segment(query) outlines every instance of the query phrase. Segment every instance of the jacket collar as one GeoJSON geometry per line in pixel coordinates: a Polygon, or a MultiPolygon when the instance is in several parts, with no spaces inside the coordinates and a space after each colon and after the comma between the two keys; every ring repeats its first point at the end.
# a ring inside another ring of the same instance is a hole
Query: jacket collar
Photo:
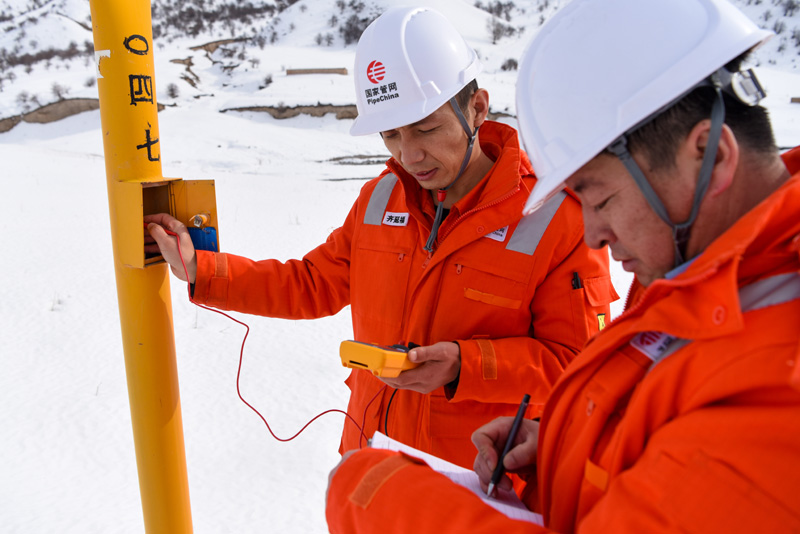
{"type": "Polygon", "coordinates": [[[666,323],[674,329],[669,334],[686,339],[697,339],[714,337],[731,333],[744,327],[738,299],[738,288],[767,274],[778,274],[798,267],[800,240],[800,220],[795,212],[800,203],[800,146],[783,156],[786,166],[794,175],[774,193],[746,214],[708,246],[685,271],[671,280],[657,280],[645,289],[636,280],[632,283],[627,310],[619,319],[629,316],[641,316],[636,325],[636,331],[663,330],[666,323]],[[663,312],[649,311],[650,304],[669,298],[671,310],[681,309],[687,312],[664,321],[663,312]],[[689,287],[691,291],[680,291],[689,287]]]}
{"type": "MultiPolygon", "coordinates": [[[[487,120],[481,127],[478,135],[482,151],[495,162],[488,174],[468,193],[453,206],[452,210],[462,213],[504,197],[520,187],[520,176],[533,175],[532,167],[527,156],[520,148],[516,130],[504,124],[487,120]]],[[[423,211],[431,215],[435,208],[431,194],[420,186],[417,182],[394,158],[390,158],[387,163],[388,168],[401,180],[409,205],[419,206],[423,211]]]]}

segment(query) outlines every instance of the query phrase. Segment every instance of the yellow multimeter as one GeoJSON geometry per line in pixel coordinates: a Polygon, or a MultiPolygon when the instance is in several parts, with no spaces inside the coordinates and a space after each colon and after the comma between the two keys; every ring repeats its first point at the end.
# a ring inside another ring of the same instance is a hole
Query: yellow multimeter
{"type": "Polygon", "coordinates": [[[394,378],[399,376],[400,372],[417,367],[420,364],[409,361],[407,355],[409,347],[398,345],[387,346],[348,340],[342,342],[340,346],[340,356],[343,366],[358,369],[368,370],[377,377],[394,378]]]}

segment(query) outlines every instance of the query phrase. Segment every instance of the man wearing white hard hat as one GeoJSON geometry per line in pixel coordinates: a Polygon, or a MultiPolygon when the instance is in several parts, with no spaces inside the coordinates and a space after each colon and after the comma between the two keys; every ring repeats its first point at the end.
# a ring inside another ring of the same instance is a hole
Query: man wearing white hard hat
{"type": "MultiPolygon", "coordinates": [[[[327,316],[350,304],[355,340],[384,346],[418,344],[407,357],[419,366],[392,378],[379,379],[366,369],[354,369],[347,381],[351,394],[340,450],[358,449],[377,429],[398,440],[465,466],[471,466],[470,436],[474,429],[500,415],[514,414],[525,392],[531,395],[530,416],[537,416],[552,385],[588,338],[600,329],[616,296],[609,280],[607,251],[593,251],[584,244],[579,202],[568,194],[559,195],[533,216],[522,218],[522,208],[536,180],[512,128],[486,120],[489,94],[474,83],[481,66],[476,54],[443,15],[431,9],[390,8],[367,28],[358,43],[354,73],[359,114],[351,129],[354,135],[380,134],[392,156],[384,173],[364,186],[344,223],[322,245],[297,261],[254,260],[201,251],[188,263],[195,301],[225,309],[293,319],[327,316]]],[[[150,229],[162,247],[174,246],[156,223],[150,229]]]]}
{"type": "MultiPolygon", "coordinates": [[[[541,421],[524,420],[502,465],[529,482],[520,495],[527,507],[541,514],[541,525],[514,520],[482,503],[475,494],[410,459],[383,451],[362,451],[346,459],[332,475],[328,503],[330,532],[380,532],[385,523],[402,532],[614,532],[800,532],[800,215],[800,147],[779,155],[765,108],[758,105],[765,92],[752,70],[742,68],[742,57],[770,36],[724,0],[573,0],[542,27],[523,57],[516,91],[521,133],[539,180],[525,209],[530,213],[567,186],[581,197],[587,244],[605,248],[635,277],[624,313],[592,340],[566,370],[548,398],[541,421]],[[393,468],[377,487],[368,475],[393,468]]],[[[478,451],[474,466],[484,490],[488,486],[512,425],[505,417],[485,425],[472,436],[478,451]]],[[[499,489],[511,489],[510,480],[502,480],[499,489]]]]}

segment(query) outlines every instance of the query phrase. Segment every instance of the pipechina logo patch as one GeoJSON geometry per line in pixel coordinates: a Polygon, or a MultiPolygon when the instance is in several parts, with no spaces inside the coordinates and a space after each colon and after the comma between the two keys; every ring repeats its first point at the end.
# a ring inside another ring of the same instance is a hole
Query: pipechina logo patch
{"type": "Polygon", "coordinates": [[[367,105],[375,105],[379,103],[394,99],[399,98],[398,88],[396,82],[388,82],[381,84],[387,76],[387,70],[383,63],[377,60],[373,60],[368,65],[366,71],[367,78],[375,86],[364,89],[367,105]]]}
{"type": "Polygon", "coordinates": [[[630,345],[646,355],[652,360],[657,362],[662,358],[671,345],[677,338],[666,333],[650,331],[641,333],[636,336],[630,341],[630,345]]]}
{"type": "Polygon", "coordinates": [[[384,79],[385,75],[385,68],[383,64],[377,60],[373,60],[367,67],[367,77],[372,84],[377,84],[384,79]]]}
{"type": "Polygon", "coordinates": [[[641,334],[638,341],[642,346],[649,346],[654,344],[661,340],[661,334],[657,332],[649,331],[641,334]]]}

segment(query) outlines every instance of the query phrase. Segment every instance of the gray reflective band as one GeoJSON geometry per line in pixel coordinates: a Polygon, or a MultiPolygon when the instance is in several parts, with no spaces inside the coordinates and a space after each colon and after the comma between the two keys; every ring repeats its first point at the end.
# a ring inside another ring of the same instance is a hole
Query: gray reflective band
{"type": "Polygon", "coordinates": [[[550,199],[538,210],[526,216],[521,220],[510,239],[506,247],[507,249],[529,255],[533,255],[547,228],[567,195],[564,191],[560,191],[550,199]]]}
{"type": "MultiPolygon", "coordinates": [[[[800,276],[796,273],[782,274],[763,279],[743,287],[739,289],[740,305],[742,312],[748,312],[772,306],[786,303],[800,298],[800,276]]],[[[680,339],[674,339],[662,353],[654,360],[654,364],[662,360],[689,344],[692,340],[680,339]]]]}
{"type": "Polygon", "coordinates": [[[783,275],[778,275],[755,282],[740,289],[739,295],[741,309],[745,312],[785,303],[800,298],[800,276],[796,273],[788,273],[783,275]]]}
{"type": "Polygon", "coordinates": [[[383,220],[388,203],[395,185],[397,181],[397,177],[393,174],[389,173],[380,180],[373,191],[364,216],[364,224],[373,225],[381,225],[383,220]]]}

